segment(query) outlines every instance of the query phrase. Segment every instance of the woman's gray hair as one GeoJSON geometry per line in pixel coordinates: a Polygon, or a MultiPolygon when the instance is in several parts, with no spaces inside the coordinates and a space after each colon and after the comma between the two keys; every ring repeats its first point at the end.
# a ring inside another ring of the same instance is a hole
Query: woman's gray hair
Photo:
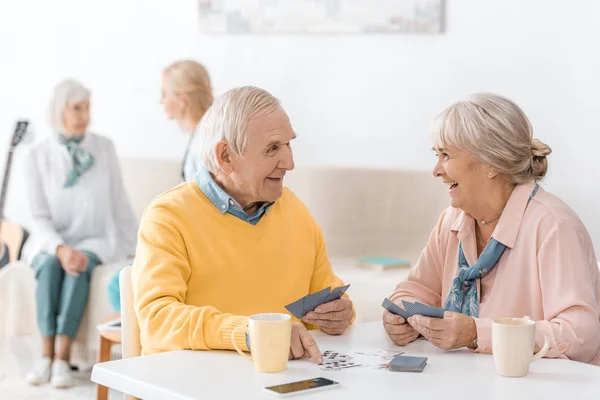
{"type": "Polygon", "coordinates": [[[205,165],[209,171],[216,172],[219,168],[216,153],[216,146],[221,141],[226,141],[234,154],[241,156],[245,149],[247,141],[247,126],[250,120],[256,117],[270,113],[281,107],[279,100],[263,89],[250,86],[245,86],[232,89],[218,97],[200,121],[196,134],[198,138],[198,142],[202,144],[200,151],[205,165]]]}
{"type": "Polygon", "coordinates": [[[87,101],[90,99],[91,93],[83,84],[73,79],[65,79],[57,84],[54,88],[49,104],[48,111],[48,120],[52,128],[57,132],[64,133],[63,118],[65,109],[69,103],[78,103],[83,101],[87,101]]]}
{"type": "Polygon", "coordinates": [[[499,95],[487,93],[477,93],[446,108],[436,119],[432,125],[431,131],[435,145],[441,148],[454,147],[468,151],[476,159],[480,162],[490,166],[506,176],[512,183],[519,184],[534,180],[539,181],[546,175],[548,167],[547,155],[551,153],[551,148],[539,140],[533,138],[533,131],[529,120],[520,107],[510,100],[499,95]]]}

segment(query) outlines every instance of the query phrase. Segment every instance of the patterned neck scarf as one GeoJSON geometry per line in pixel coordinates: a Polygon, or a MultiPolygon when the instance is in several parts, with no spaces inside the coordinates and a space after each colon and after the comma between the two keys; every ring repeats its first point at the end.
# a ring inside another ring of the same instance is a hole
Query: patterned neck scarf
{"type": "MultiPolygon", "coordinates": [[[[459,270],[458,274],[454,279],[448,296],[446,300],[445,307],[447,311],[459,312],[477,318],[479,315],[479,300],[477,290],[476,280],[482,277],[496,266],[507,247],[492,237],[481,254],[478,260],[473,266],[469,266],[463,251],[462,242],[459,245],[459,251],[458,260],[459,270]]],[[[536,184],[529,198],[528,203],[534,197],[540,185],[536,184]]]]}
{"type": "Polygon", "coordinates": [[[72,164],[72,169],[68,171],[64,187],[66,188],[74,186],[78,182],[78,178],[92,166],[94,162],[94,157],[83,149],[80,144],[84,137],[82,136],[65,137],[64,135],[60,134],[58,136],[60,143],[64,144],[71,156],[72,164]]]}

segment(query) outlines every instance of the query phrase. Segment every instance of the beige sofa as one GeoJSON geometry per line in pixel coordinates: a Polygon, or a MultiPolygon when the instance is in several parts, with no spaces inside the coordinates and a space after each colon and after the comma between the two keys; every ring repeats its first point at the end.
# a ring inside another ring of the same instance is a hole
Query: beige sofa
{"type": "MultiPolygon", "coordinates": [[[[434,180],[428,172],[344,168],[300,167],[286,176],[286,183],[307,205],[322,228],[335,272],[347,283],[352,285],[348,293],[354,300],[358,321],[378,320],[381,314],[381,301],[406,274],[405,270],[381,272],[356,268],[358,257],[369,255],[396,255],[415,262],[439,214],[448,203],[444,187],[434,180]]],[[[9,352],[11,338],[24,336],[37,337],[34,297],[35,283],[31,268],[23,263],[15,263],[0,270],[0,351],[9,352]]],[[[140,159],[122,159],[122,171],[125,185],[135,214],[139,218],[148,202],[158,194],[179,183],[180,162],[140,159]]],[[[106,288],[110,277],[127,261],[96,268],[93,276],[89,302],[73,353],[73,362],[90,366],[95,360],[97,333],[95,328],[99,321],[112,311],[108,301],[106,288]]]]}

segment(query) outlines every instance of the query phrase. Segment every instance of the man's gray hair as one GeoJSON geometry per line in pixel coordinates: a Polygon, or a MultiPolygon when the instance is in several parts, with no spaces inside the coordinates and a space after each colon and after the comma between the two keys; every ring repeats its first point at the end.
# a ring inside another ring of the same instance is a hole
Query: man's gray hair
{"type": "Polygon", "coordinates": [[[198,142],[202,144],[201,152],[204,163],[209,171],[216,172],[219,168],[216,153],[216,145],[224,139],[233,153],[239,156],[244,152],[246,146],[248,133],[247,126],[250,120],[259,116],[271,113],[280,107],[280,101],[264,89],[251,86],[245,86],[232,89],[219,96],[203,117],[196,132],[198,142]]]}
{"type": "Polygon", "coordinates": [[[52,128],[59,133],[64,133],[63,117],[65,109],[69,103],[78,103],[83,101],[87,101],[90,99],[91,93],[83,84],[73,79],[65,79],[57,84],[54,89],[49,103],[48,112],[48,120],[52,128]]]}

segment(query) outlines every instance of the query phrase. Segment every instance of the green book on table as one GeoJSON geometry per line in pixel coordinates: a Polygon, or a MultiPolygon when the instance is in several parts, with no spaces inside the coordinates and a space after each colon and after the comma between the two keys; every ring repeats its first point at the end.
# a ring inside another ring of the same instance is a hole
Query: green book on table
{"type": "Polygon", "coordinates": [[[359,265],[362,267],[378,269],[385,270],[397,268],[406,268],[410,267],[410,263],[407,260],[394,257],[384,256],[373,256],[369,257],[364,257],[360,259],[359,265]]]}

